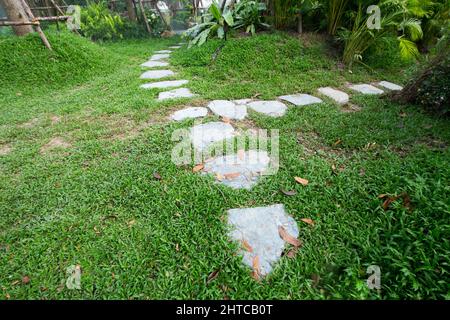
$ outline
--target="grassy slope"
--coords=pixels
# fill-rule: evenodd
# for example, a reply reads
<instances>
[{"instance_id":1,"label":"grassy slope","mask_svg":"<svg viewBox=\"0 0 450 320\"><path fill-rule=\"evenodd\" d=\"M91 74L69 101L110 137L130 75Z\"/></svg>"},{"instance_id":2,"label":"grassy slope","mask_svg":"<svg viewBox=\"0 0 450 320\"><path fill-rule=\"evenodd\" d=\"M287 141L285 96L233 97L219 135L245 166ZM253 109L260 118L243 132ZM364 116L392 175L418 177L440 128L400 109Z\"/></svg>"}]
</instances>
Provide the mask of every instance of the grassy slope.
<instances>
[{"instance_id":1,"label":"grassy slope","mask_svg":"<svg viewBox=\"0 0 450 320\"><path fill-rule=\"evenodd\" d=\"M450 137L447 121L422 114L413 107L402 107L375 97L354 96L354 102L363 108L359 113L343 113L332 103L302 108L291 107L285 117L276 120L252 113L248 125L281 131L281 169L276 176L267 177L251 191L232 191L170 162L172 130L189 127L194 122L166 123L166 115L184 105L183 101L159 103L153 100L157 92L138 90L140 65L154 50L164 49L170 41L152 40L109 44L99 52L111 51L107 70L78 84L67 84L56 89L52 86L25 87L3 90L0 111L0 146L9 145L13 152L0 157L0 286L2 298L76 298L256 298L298 299L317 298L441 298L449 294L445 279L449 271L449 152L447 147ZM386 74L370 75L359 69L352 74L338 69L320 43L308 38L302 41L279 35L265 35L250 39L232 39L212 64L209 58L220 43L212 42L200 49L182 50L173 55L172 63L182 76L191 79L191 88L206 98L244 98L260 94L264 99L295 92L314 92L317 87L325 85L341 86L346 81L384 78L401 82L403 75L396 70ZM273 273L262 284L252 280L226 236L226 209L283 202L296 220L306 217L316 220L315 228L301 225L301 239L306 243L294 259L283 258ZM403 190L410 194L414 210L410 213L397 202L385 213L377 196L382 193L400 194ZM81 264L83 271L81 292L63 289L66 268L72 264ZM372 264L381 266L383 289L380 296L364 286L366 267ZM64 137L73 147L41 155L39 148L55 136ZM293 175L310 179L310 186L302 187L293 183ZM221 269L217 279L206 286L208 273ZM287 197L279 192L280 188L297 190L297 196ZM15 284L24 274L32 278L29 285ZM203 105L207 100L197 99L188 104ZM160 181L153 178L155 170L164 178ZM62 120L52 124L51 119L56 114ZM330 172L333 164L339 169L337 175Z\"/></svg>"}]
</instances>

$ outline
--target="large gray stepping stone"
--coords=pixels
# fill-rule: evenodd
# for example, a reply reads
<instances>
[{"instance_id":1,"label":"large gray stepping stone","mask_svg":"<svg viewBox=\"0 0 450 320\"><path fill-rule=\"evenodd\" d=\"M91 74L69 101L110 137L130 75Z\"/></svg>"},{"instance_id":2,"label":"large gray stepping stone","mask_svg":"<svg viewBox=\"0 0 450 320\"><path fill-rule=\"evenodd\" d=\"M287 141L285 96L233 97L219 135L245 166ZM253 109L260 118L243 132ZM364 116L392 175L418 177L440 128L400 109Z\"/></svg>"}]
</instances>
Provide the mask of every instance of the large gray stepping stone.
<instances>
[{"instance_id":1,"label":"large gray stepping stone","mask_svg":"<svg viewBox=\"0 0 450 320\"><path fill-rule=\"evenodd\" d=\"M173 49L179 49L182 47L178 45L179 46L171 46L168 48Z\"/></svg>"},{"instance_id":2,"label":"large gray stepping stone","mask_svg":"<svg viewBox=\"0 0 450 320\"><path fill-rule=\"evenodd\" d=\"M169 54L173 52L170 50L160 50L155 52L157 54Z\"/></svg>"},{"instance_id":3,"label":"large gray stepping stone","mask_svg":"<svg viewBox=\"0 0 450 320\"><path fill-rule=\"evenodd\" d=\"M169 70L150 70L152 71L147 71L142 74L140 78L143 79L159 79L167 77L174 76L175 74L173 71Z\"/></svg>"},{"instance_id":4,"label":"large gray stepping stone","mask_svg":"<svg viewBox=\"0 0 450 320\"><path fill-rule=\"evenodd\" d=\"M279 117L283 116L286 112L287 111L287 107L284 103L277 101L256 101L247 104L248 107L257 112L273 117Z\"/></svg>"},{"instance_id":5,"label":"large gray stepping stone","mask_svg":"<svg viewBox=\"0 0 450 320\"><path fill-rule=\"evenodd\" d=\"M195 118L204 117L208 114L208 112L207 108L201 107L190 107L185 109L177 111L171 115L171 118L176 121L182 121L186 119L191 119Z\"/></svg>"},{"instance_id":6,"label":"large gray stepping stone","mask_svg":"<svg viewBox=\"0 0 450 320\"><path fill-rule=\"evenodd\" d=\"M191 93L191 91L189 89L185 88L178 88L180 89L176 89L164 92L159 93L158 100L176 99L179 98L190 98L196 96L195 94Z\"/></svg>"},{"instance_id":7,"label":"large gray stepping stone","mask_svg":"<svg viewBox=\"0 0 450 320\"><path fill-rule=\"evenodd\" d=\"M153 68L158 67L165 67L169 66L169 63L165 62L157 61L148 61L140 65L143 67Z\"/></svg>"},{"instance_id":8,"label":"large gray stepping stone","mask_svg":"<svg viewBox=\"0 0 450 320\"><path fill-rule=\"evenodd\" d=\"M270 163L270 159L266 151L259 151L251 150L247 152L242 151L241 153L230 155L217 157L206 161L202 173L207 174L211 173L215 175L217 181L234 189L251 189L257 182L260 176L267 170Z\"/></svg>"},{"instance_id":9,"label":"large gray stepping stone","mask_svg":"<svg viewBox=\"0 0 450 320\"><path fill-rule=\"evenodd\" d=\"M217 142L232 138L235 136L235 130L230 124L222 122L211 122L209 123L197 125L191 128L190 134L190 138L195 149L202 151L207 150L208 147Z\"/></svg>"},{"instance_id":10,"label":"large gray stepping stone","mask_svg":"<svg viewBox=\"0 0 450 320\"><path fill-rule=\"evenodd\" d=\"M231 119L243 120L247 115L247 107L244 105L237 105L231 101L223 100L214 100L208 104L208 107L214 114Z\"/></svg>"},{"instance_id":11,"label":"large gray stepping stone","mask_svg":"<svg viewBox=\"0 0 450 320\"><path fill-rule=\"evenodd\" d=\"M245 240L250 245L252 253L241 248L240 252L243 256L243 263L252 268L254 256L258 256L262 275L266 275L271 272L274 265L280 258L285 246L285 241L280 237L278 227L283 226L287 233L296 238L299 236L299 230L297 224L294 219L287 214L282 204L278 204L270 206L254 208L234 209L228 210L228 223L231 227L230 238L241 243Z\"/></svg>"},{"instance_id":12,"label":"large gray stepping stone","mask_svg":"<svg viewBox=\"0 0 450 320\"><path fill-rule=\"evenodd\" d=\"M323 87L318 89L318 92L323 95L333 100L340 105L344 105L348 103L349 101L349 95L346 93L339 90L334 89L330 87Z\"/></svg>"},{"instance_id":13,"label":"large gray stepping stone","mask_svg":"<svg viewBox=\"0 0 450 320\"><path fill-rule=\"evenodd\" d=\"M165 59L168 59L170 56L170 54L155 54L149 59L152 61L157 61Z\"/></svg>"},{"instance_id":14,"label":"large gray stepping stone","mask_svg":"<svg viewBox=\"0 0 450 320\"><path fill-rule=\"evenodd\" d=\"M320 99L316 97L306 94L295 94L293 95L287 95L279 97L279 99L287 101L297 106L303 106L320 103L324 102Z\"/></svg>"},{"instance_id":15,"label":"large gray stepping stone","mask_svg":"<svg viewBox=\"0 0 450 320\"><path fill-rule=\"evenodd\" d=\"M382 81L378 83L378 85L384 88L394 91L399 91L403 90L403 87L399 85L386 81Z\"/></svg>"},{"instance_id":16,"label":"large gray stepping stone","mask_svg":"<svg viewBox=\"0 0 450 320\"><path fill-rule=\"evenodd\" d=\"M384 91L371 85L367 84L358 84L356 85L350 85L349 88L360 93L368 95L376 95L383 94L384 92Z\"/></svg>"},{"instance_id":17,"label":"large gray stepping stone","mask_svg":"<svg viewBox=\"0 0 450 320\"><path fill-rule=\"evenodd\" d=\"M190 81L186 80L174 80L170 81L165 81L150 83L144 84L140 86L141 88L146 89L151 89L156 88L161 89L175 87L179 87L184 85L188 83Z\"/></svg>"}]
</instances>

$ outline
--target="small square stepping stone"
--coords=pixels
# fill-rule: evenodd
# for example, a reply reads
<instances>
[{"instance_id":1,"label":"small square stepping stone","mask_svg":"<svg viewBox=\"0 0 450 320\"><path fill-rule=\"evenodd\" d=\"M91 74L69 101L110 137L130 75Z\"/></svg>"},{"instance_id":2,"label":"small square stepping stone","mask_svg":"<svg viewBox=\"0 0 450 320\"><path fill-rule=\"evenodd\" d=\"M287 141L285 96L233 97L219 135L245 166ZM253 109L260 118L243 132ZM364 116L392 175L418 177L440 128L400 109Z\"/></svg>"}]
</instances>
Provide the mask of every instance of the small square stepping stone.
<instances>
[{"instance_id":1,"label":"small square stepping stone","mask_svg":"<svg viewBox=\"0 0 450 320\"><path fill-rule=\"evenodd\" d=\"M378 83L378 85L387 89L394 91L399 91L403 90L403 87L399 85L386 81L382 81Z\"/></svg>"},{"instance_id":2,"label":"small square stepping stone","mask_svg":"<svg viewBox=\"0 0 450 320\"><path fill-rule=\"evenodd\" d=\"M324 102L320 99L316 97L306 94L296 94L292 95L287 95L279 97L282 101L283 100L287 101L297 106L303 106L320 103Z\"/></svg>"},{"instance_id":3,"label":"small square stepping stone","mask_svg":"<svg viewBox=\"0 0 450 320\"><path fill-rule=\"evenodd\" d=\"M189 89L185 88L178 88L180 89L176 89L164 92L159 93L158 100L160 101L169 99L186 98L190 98L196 96L195 94L191 93L191 91Z\"/></svg>"},{"instance_id":4,"label":"small square stepping stone","mask_svg":"<svg viewBox=\"0 0 450 320\"><path fill-rule=\"evenodd\" d=\"M171 81L165 81L150 83L144 84L140 86L141 88L146 89L151 89L156 88L160 89L174 87L179 87L184 85L188 83L190 81L186 80L175 80Z\"/></svg>"},{"instance_id":5,"label":"small square stepping stone","mask_svg":"<svg viewBox=\"0 0 450 320\"><path fill-rule=\"evenodd\" d=\"M158 67L165 67L169 66L169 63L165 62L155 61L148 61L140 65L143 67L153 68Z\"/></svg>"},{"instance_id":6,"label":"small square stepping stone","mask_svg":"<svg viewBox=\"0 0 450 320\"><path fill-rule=\"evenodd\" d=\"M165 59L168 59L170 56L170 54L157 54L153 55L150 59L152 61L157 61Z\"/></svg>"},{"instance_id":7,"label":"small square stepping stone","mask_svg":"<svg viewBox=\"0 0 450 320\"><path fill-rule=\"evenodd\" d=\"M287 111L287 107L284 103L277 101L256 101L247 104L248 107L257 112L273 117L279 117L283 116L286 112Z\"/></svg>"},{"instance_id":8,"label":"small square stepping stone","mask_svg":"<svg viewBox=\"0 0 450 320\"><path fill-rule=\"evenodd\" d=\"M209 123L197 125L191 128L190 135L191 140L193 145L195 149L202 151L207 150L208 147L217 142L232 138L233 138L235 134L235 130L230 124L222 122L211 122Z\"/></svg>"},{"instance_id":9,"label":"small square stepping stone","mask_svg":"<svg viewBox=\"0 0 450 320\"><path fill-rule=\"evenodd\" d=\"M280 258L285 246L285 241L279 236L279 227L282 226L290 236L297 238L299 235L299 230L296 222L292 217L288 215L282 203L266 207L235 209L228 210L228 223L231 227L231 232L228 234L231 239L240 243L242 248L239 253L243 255L243 263L252 269L254 258L258 256L261 274L266 275L271 272L274 265ZM246 243L250 248L244 249L243 243Z\"/></svg>"},{"instance_id":10,"label":"small square stepping stone","mask_svg":"<svg viewBox=\"0 0 450 320\"><path fill-rule=\"evenodd\" d=\"M217 157L206 161L203 170L203 174L214 174L217 181L234 189L251 189L257 182L260 176L267 170L270 163L270 159L266 151L261 151L251 150L249 151L231 155Z\"/></svg>"},{"instance_id":11,"label":"small square stepping stone","mask_svg":"<svg viewBox=\"0 0 450 320\"><path fill-rule=\"evenodd\" d=\"M173 52L170 50L160 50L155 52L157 54L169 54Z\"/></svg>"},{"instance_id":12,"label":"small square stepping stone","mask_svg":"<svg viewBox=\"0 0 450 320\"><path fill-rule=\"evenodd\" d=\"M208 107L214 114L231 119L243 120L247 115L247 107L244 105L237 105L231 101L223 100L216 100L209 103Z\"/></svg>"},{"instance_id":13,"label":"small square stepping stone","mask_svg":"<svg viewBox=\"0 0 450 320\"><path fill-rule=\"evenodd\" d=\"M350 85L349 88L360 93L368 95L379 95L384 93L384 91L373 86L368 84L359 84L355 85Z\"/></svg>"},{"instance_id":14,"label":"small square stepping stone","mask_svg":"<svg viewBox=\"0 0 450 320\"><path fill-rule=\"evenodd\" d=\"M208 114L208 112L207 108L201 107L190 107L185 109L177 111L171 115L171 118L176 121L182 121L186 119L190 119L204 117Z\"/></svg>"},{"instance_id":15,"label":"small square stepping stone","mask_svg":"<svg viewBox=\"0 0 450 320\"><path fill-rule=\"evenodd\" d=\"M334 89L330 87L324 87L318 89L318 92L329 98L333 100L340 105L344 105L348 103L349 101L349 95L346 93L339 90Z\"/></svg>"},{"instance_id":16,"label":"small square stepping stone","mask_svg":"<svg viewBox=\"0 0 450 320\"><path fill-rule=\"evenodd\" d=\"M147 71L142 74L140 78L143 79L159 79L167 77L174 76L175 74L173 71L169 70L153 70L151 71Z\"/></svg>"}]
</instances>

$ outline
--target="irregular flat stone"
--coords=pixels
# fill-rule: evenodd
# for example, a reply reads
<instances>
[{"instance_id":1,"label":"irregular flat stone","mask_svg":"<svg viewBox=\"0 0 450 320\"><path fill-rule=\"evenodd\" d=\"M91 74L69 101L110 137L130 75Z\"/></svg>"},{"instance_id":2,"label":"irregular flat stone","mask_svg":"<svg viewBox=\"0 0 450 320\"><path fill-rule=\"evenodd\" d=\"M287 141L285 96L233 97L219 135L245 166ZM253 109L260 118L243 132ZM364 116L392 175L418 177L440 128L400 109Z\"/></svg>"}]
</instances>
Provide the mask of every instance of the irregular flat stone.
<instances>
[{"instance_id":1,"label":"irregular flat stone","mask_svg":"<svg viewBox=\"0 0 450 320\"><path fill-rule=\"evenodd\" d=\"M155 52L157 54L169 54L173 52L170 50L160 50Z\"/></svg>"},{"instance_id":2,"label":"irregular flat stone","mask_svg":"<svg viewBox=\"0 0 450 320\"><path fill-rule=\"evenodd\" d=\"M238 100L233 100L234 103L238 105L245 105L253 101L252 99L240 99Z\"/></svg>"},{"instance_id":3,"label":"irregular flat stone","mask_svg":"<svg viewBox=\"0 0 450 320\"><path fill-rule=\"evenodd\" d=\"M244 105L237 105L231 101L223 100L216 100L209 103L208 107L214 114L231 119L235 119L240 120L244 119L247 115L247 107Z\"/></svg>"},{"instance_id":4,"label":"irregular flat stone","mask_svg":"<svg viewBox=\"0 0 450 320\"><path fill-rule=\"evenodd\" d=\"M349 95L346 93L339 90L334 89L330 87L323 87L318 89L318 92L328 97L336 102L341 105L346 105L349 101Z\"/></svg>"},{"instance_id":5,"label":"irregular flat stone","mask_svg":"<svg viewBox=\"0 0 450 320\"><path fill-rule=\"evenodd\" d=\"M165 59L168 59L170 56L170 54L157 54L153 55L150 59L152 61L157 61Z\"/></svg>"},{"instance_id":6,"label":"irregular flat stone","mask_svg":"<svg viewBox=\"0 0 450 320\"><path fill-rule=\"evenodd\" d=\"M176 99L179 98L190 98L196 96L195 94L191 93L191 91L189 89L185 88L178 88L180 89L176 89L164 92L159 93L158 100Z\"/></svg>"},{"instance_id":7,"label":"irregular flat stone","mask_svg":"<svg viewBox=\"0 0 450 320\"><path fill-rule=\"evenodd\" d=\"M386 81L382 81L378 83L378 85L384 88L394 91L399 91L403 90L403 87L399 85Z\"/></svg>"},{"instance_id":8,"label":"irregular flat stone","mask_svg":"<svg viewBox=\"0 0 450 320\"><path fill-rule=\"evenodd\" d=\"M225 140L234 137L235 133L234 128L230 124L222 122L209 122L211 123L201 124L193 127L190 132L190 136L193 146L198 150L202 151L207 150L208 147L216 142Z\"/></svg>"},{"instance_id":9,"label":"irregular flat stone","mask_svg":"<svg viewBox=\"0 0 450 320\"><path fill-rule=\"evenodd\" d=\"M142 74L140 78L143 79L159 79L167 77L174 76L175 74L173 71L169 70L153 70L151 71L147 71Z\"/></svg>"},{"instance_id":10,"label":"irregular flat stone","mask_svg":"<svg viewBox=\"0 0 450 320\"><path fill-rule=\"evenodd\" d=\"M179 87L184 85L188 83L190 81L186 80L175 80L171 81L165 81L150 83L144 84L140 86L141 88L146 89L160 88L159 89L174 87Z\"/></svg>"},{"instance_id":11,"label":"irregular flat stone","mask_svg":"<svg viewBox=\"0 0 450 320\"><path fill-rule=\"evenodd\" d=\"M257 112L273 117L280 117L284 115L285 114L287 110L287 106L285 104L278 101L256 101L247 104L248 107Z\"/></svg>"},{"instance_id":12,"label":"irregular flat stone","mask_svg":"<svg viewBox=\"0 0 450 320\"><path fill-rule=\"evenodd\" d=\"M270 163L270 159L266 151L261 151L249 150L251 151L230 155L217 157L206 161L203 170L203 174L214 174L217 181L234 189L251 189L257 182L262 173L266 171Z\"/></svg>"},{"instance_id":13,"label":"irregular flat stone","mask_svg":"<svg viewBox=\"0 0 450 320\"><path fill-rule=\"evenodd\" d=\"M208 112L207 108L201 107L190 107L185 109L177 111L171 115L171 118L176 121L182 121L186 119L190 119L194 118L205 117L208 113Z\"/></svg>"},{"instance_id":14,"label":"irregular flat stone","mask_svg":"<svg viewBox=\"0 0 450 320\"><path fill-rule=\"evenodd\" d=\"M143 67L155 68L156 67L165 67L169 66L169 63L165 62L155 61L148 61L140 65Z\"/></svg>"},{"instance_id":15,"label":"irregular flat stone","mask_svg":"<svg viewBox=\"0 0 450 320\"><path fill-rule=\"evenodd\" d=\"M257 256L259 260L261 274L266 275L271 272L274 265L280 258L285 246L284 240L280 238L278 227L283 226L287 233L296 238L299 236L299 230L297 224L294 219L287 214L282 204L277 204L271 206L254 208L234 209L228 210L228 223L232 229L229 235L232 240L237 241L241 243L245 240L251 248L252 253L247 250L241 249L239 253L243 255L243 262L252 269L253 265L253 259Z\"/></svg>"},{"instance_id":16,"label":"irregular flat stone","mask_svg":"<svg viewBox=\"0 0 450 320\"><path fill-rule=\"evenodd\" d=\"M180 46L171 46L168 48L173 49L178 49L182 47Z\"/></svg>"},{"instance_id":17,"label":"irregular flat stone","mask_svg":"<svg viewBox=\"0 0 450 320\"><path fill-rule=\"evenodd\" d=\"M297 106L303 106L320 103L324 102L320 99L316 97L306 94L296 94L292 95L287 95L279 97L282 101L283 100L287 101Z\"/></svg>"},{"instance_id":18,"label":"irregular flat stone","mask_svg":"<svg viewBox=\"0 0 450 320\"><path fill-rule=\"evenodd\" d=\"M376 95L383 94L384 92L384 91L373 86L368 84L358 84L356 85L350 85L349 88L360 93L368 95Z\"/></svg>"}]
</instances>

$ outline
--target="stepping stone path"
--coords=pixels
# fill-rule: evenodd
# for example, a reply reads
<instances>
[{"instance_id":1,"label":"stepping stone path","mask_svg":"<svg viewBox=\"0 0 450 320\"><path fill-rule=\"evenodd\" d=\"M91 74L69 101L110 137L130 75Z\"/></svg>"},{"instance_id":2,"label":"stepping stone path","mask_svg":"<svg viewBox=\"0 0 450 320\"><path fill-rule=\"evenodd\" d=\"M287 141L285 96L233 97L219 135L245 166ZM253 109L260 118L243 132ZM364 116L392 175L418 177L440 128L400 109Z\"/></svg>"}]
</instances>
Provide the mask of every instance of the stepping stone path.
<instances>
[{"instance_id":1,"label":"stepping stone path","mask_svg":"<svg viewBox=\"0 0 450 320\"><path fill-rule=\"evenodd\" d=\"M187 98L195 97L196 95L192 93L189 89L185 88L178 88L180 89L175 89L170 91L162 92L159 93L158 100L161 101L170 99Z\"/></svg>"},{"instance_id":2,"label":"stepping stone path","mask_svg":"<svg viewBox=\"0 0 450 320\"><path fill-rule=\"evenodd\" d=\"M251 150L247 152L243 151L243 150L233 155L222 156L207 160L204 166L203 171L204 174L214 174L217 181L225 185L234 189L251 189L257 182L259 178L268 168L270 163L270 159L266 151Z\"/></svg>"},{"instance_id":3,"label":"stepping stone path","mask_svg":"<svg viewBox=\"0 0 450 320\"><path fill-rule=\"evenodd\" d=\"M242 104L238 105L233 102L225 100L216 100L209 103L208 107L214 114L231 119L242 120L247 116L247 109L246 105Z\"/></svg>"},{"instance_id":4,"label":"stepping stone path","mask_svg":"<svg viewBox=\"0 0 450 320\"><path fill-rule=\"evenodd\" d=\"M378 86L380 86L387 89L394 91L398 91L403 90L403 87L393 83L386 81L382 81L378 83Z\"/></svg>"},{"instance_id":5,"label":"stepping stone path","mask_svg":"<svg viewBox=\"0 0 450 320\"><path fill-rule=\"evenodd\" d=\"M266 275L271 272L273 266L280 258L285 246L285 242L280 236L279 231L279 227L283 227L290 236L297 238L299 234L299 230L296 221L286 213L284 205L280 204L270 206L254 208L234 209L228 210L228 223L232 229L229 235L231 239L240 243L241 245L245 243L247 248L239 250L243 257L243 263L253 269L255 258L259 260L260 270L261 275Z\"/></svg>"},{"instance_id":6,"label":"stepping stone path","mask_svg":"<svg viewBox=\"0 0 450 320\"><path fill-rule=\"evenodd\" d=\"M323 95L333 100L340 105L346 105L349 101L349 96L347 93L328 87L318 88L318 92Z\"/></svg>"},{"instance_id":7,"label":"stepping stone path","mask_svg":"<svg viewBox=\"0 0 450 320\"><path fill-rule=\"evenodd\" d=\"M232 227L228 237L242 244L240 252L243 257L243 263L252 268L259 264L259 275L264 276L271 272L274 265L280 258L285 247L285 243L280 234L281 230L296 239L299 235L299 231L296 221L288 215L282 203L271 206L228 210L228 224ZM271 160L266 151L253 150L247 151L241 150L236 154L215 157L206 161L199 173L205 175L214 175L215 181L233 189L250 189L257 184L260 178L270 168ZM190 107L177 111L171 115L171 119L175 121L205 117L208 115L208 108L215 114L224 118L239 120L244 120L248 114L248 108L271 117L281 117L285 115L288 109L285 103L276 100L272 101L255 101L251 99L241 99L239 100L215 100L210 102L207 107ZM235 130L231 124L223 122L210 122L194 126L190 130L190 139L194 148L201 152L206 151L209 147L218 142L234 138L236 134ZM304 106L323 103L320 98L306 94L292 94L278 97L281 99L297 106ZM331 99L340 105L348 105L350 97L347 93L330 87L318 88L318 93ZM168 67L169 63L161 60L168 59L173 50L159 50L146 62L140 66L149 68ZM163 101L169 99L196 97L188 88L178 88L172 90L159 93L158 100ZM140 88L149 89L161 89L184 86L189 80L171 80L143 84ZM370 95L381 94L385 91L369 84L348 85L351 90ZM143 72L140 79L157 79L174 76L174 72L170 70L154 70ZM402 87L388 81L380 81L377 86L390 90L401 90ZM171 49L179 49L183 44L169 47Z\"/></svg>"},{"instance_id":8,"label":"stepping stone path","mask_svg":"<svg viewBox=\"0 0 450 320\"><path fill-rule=\"evenodd\" d=\"M293 95L289 95L278 97L282 100L288 101L289 102L297 106L304 106L312 104L322 103L323 101L320 99L316 97L306 94L297 94Z\"/></svg>"},{"instance_id":9,"label":"stepping stone path","mask_svg":"<svg viewBox=\"0 0 450 320\"><path fill-rule=\"evenodd\" d=\"M190 119L195 118L204 117L208 114L208 110L207 108L199 107L190 107L185 109L177 111L173 114L172 114L171 118L176 121L182 121L186 119Z\"/></svg>"},{"instance_id":10,"label":"stepping stone path","mask_svg":"<svg viewBox=\"0 0 450 320\"><path fill-rule=\"evenodd\" d=\"M360 93L362 93L368 95L376 95L383 94L384 92L384 91L373 86L368 84L359 84L355 85L350 85L349 88Z\"/></svg>"},{"instance_id":11,"label":"stepping stone path","mask_svg":"<svg viewBox=\"0 0 450 320\"><path fill-rule=\"evenodd\" d=\"M143 79L159 79L174 76L175 74L173 71L169 70L155 70L151 71L147 71L142 74L140 78Z\"/></svg>"},{"instance_id":12,"label":"stepping stone path","mask_svg":"<svg viewBox=\"0 0 450 320\"><path fill-rule=\"evenodd\" d=\"M141 85L141 88L147 89L151 89L156 88L161 89L175 87L179 87L188 83L190 81L186 80L173 80L171 81L166 81L150 83L145 84Z\"/></svg>"},{"instance_id":13,"label":"stepping stone path","mask_svg":"<svg viewBox=\"0 0 450 320\"><path fill-rule=\"evenodd\" d=\"M217 142L232 138L235 136L235 130L230 124L222 122L211 122L209 123L197 125L191 128L190 134L190 138L195 149L201 151L205 151L208 147Z\"/></svg>"},{"instance_id":14,"label":"stepping stone path","mask_svg":"<svg viewBox=\"0 0 450 320\"><path fill-rule=\"evenodd\" d=\"M248 107L257 112L262 113L268 116L273 117L279 117L284 116L287 110L287 106L283 103L278 101L256 101L254 102L249 102Z\"/></svg>"}]
</instances>

